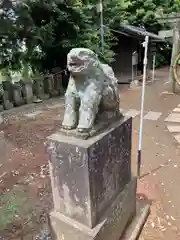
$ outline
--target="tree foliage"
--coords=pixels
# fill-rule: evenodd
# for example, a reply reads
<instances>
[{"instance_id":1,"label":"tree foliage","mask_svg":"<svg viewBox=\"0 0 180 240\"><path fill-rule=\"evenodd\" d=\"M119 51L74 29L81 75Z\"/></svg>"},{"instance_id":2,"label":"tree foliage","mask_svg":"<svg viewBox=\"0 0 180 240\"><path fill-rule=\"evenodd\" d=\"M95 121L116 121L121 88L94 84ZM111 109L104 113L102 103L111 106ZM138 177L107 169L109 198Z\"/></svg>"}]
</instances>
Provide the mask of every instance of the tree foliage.
<instances>
[{"instance_id":1,"label":"tree foliage","mask_svg":"<svg viewBox=\"0 0 180 240\"><path fill-rule=\"evenodd\" d=\"M4 26L1 32L1 36L0 43L3 50L1 53L2 66L7 66L11 68L20 68L23 62L30 62L32 66L41 69L50 69L54 66L58 65L62 66L66 66L66 56L69 50L74 47L88 47L95 51L103 60L112 61L113 53L111 50L111 46L114 39L113 35L107 28L105 31L105 41L104 52L101 52L99 30L99 17L96 10L96 4L92 1L68 0L64 1L56 0L35 0L37 1L28 0L14 4L9 0L2 6L1 19L1 26ZM120 9L120 0L108 0L105 6L105 24L108 26L112 26L118 19L120 23L120 15L117 14L117 9ZM21 50L24 45L26 50ZM112 6L113 10L109 7Z\"/></svg>"},{"instance_id":2,"label":"tree foliage","mask_svg":"<svg viewBox=\"0 0 180 240\"><path fill-rule=\"evenodd\" d=\"M95 51L101 59L108 62L112 61L114 53L111 49L112 45L116 43L116 40L111 29L117 29L122 21L126 21L131 24L145 27L148 30L155 32L162 28L162 24L158 22L157 18L168 12L178 12L180 4L178 0L106 0L103 1L104 7L105 43L104 50L102 53L101 48L99 31L100 25L100 18L96 8L97 0L15 0L5 0L1 2L0 10L0 22L1 26L0 31L0 42L1 50L0 54L1 64L1 68L7 67L11 69L20 69L24 63L30 64L34 70L50 70L56 66L66 67L66 56L69 50L74 47L88 47Z\"/></svg>"},{"instance_id":3,"label":"tree foliage","mask_svg":"<svg viewBox=\"0 0 180 240\"><path fill-rule=\"evenodd\" d=\"M131 24L138 26L144 27L148 30L156 33L161 29L164 27L168 27L169 26L165 23L161 23L160 24L159 19L165 16L165 14L168 14L173 12L178 13L180 10L180 1L178 0L136 0L128 1L130 0L125 0L126 3L124 11L124 19L130 23Z\"/></svg>"},{"instance_id":4,"label":"tree foliage","mask_svg":"<svg viewBox=\"0 0 180 240\"><path fill-rule=\"evenodd\" d=\"M171 15L177 15L180 11L180 1L178 0L136 0L128 1L130 0L125 0L124 19L126 21L130 24L137 26L142 27L151 32L158 34L159 30L173 29L173 24L171 24L165 21L163 22L159 20L162 18L167 17ZM171 44L166 43L162 43L157 45L157 57L156 59L157 67L164 65L170 64L172 46L169 45Z\"/></svg>"}]
</instances>

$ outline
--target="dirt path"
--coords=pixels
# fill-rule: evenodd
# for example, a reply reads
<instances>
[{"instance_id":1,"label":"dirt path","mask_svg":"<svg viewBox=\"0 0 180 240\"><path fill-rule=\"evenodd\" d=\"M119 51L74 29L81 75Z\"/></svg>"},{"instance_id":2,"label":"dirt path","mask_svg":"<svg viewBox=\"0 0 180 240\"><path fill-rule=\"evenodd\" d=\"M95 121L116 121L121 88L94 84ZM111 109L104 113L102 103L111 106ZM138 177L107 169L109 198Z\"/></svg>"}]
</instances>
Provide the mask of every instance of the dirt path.
<instances>
[{"instance_id":1,"label":"dirt path","mask_svg":"<svg viewBox=\"0 0 180 240\"><path fill-rule=\"evenodd\" d=\"M41 220L38 218L43 218L51 207L52 203L50 182L48 170L48 157L45 150L45 145L46 137L53 133L58 129L60 122L55 119L61 113L62 109L49 109L46 107L42 107L42 114L40 114L35 118L29 119L20 113L7 117L5 123L1 124L0 147L1 156L0 159L0 193L2 197L0 199L0 229L8 228L8 230L1 233L8 239L12 239L11 232L16 237L21 237L27 233L26 229L31 230L35 228L33 221L36 223ZM25 209L20 208L25 202L26 204ZM23 192L23 196L19 196L19 192ZM14 226L12 229L12 220L14 222ZM24 201L19 200L24 198ZM26 221L26 227L24 224Z\"/></svg>"}]
</instances>

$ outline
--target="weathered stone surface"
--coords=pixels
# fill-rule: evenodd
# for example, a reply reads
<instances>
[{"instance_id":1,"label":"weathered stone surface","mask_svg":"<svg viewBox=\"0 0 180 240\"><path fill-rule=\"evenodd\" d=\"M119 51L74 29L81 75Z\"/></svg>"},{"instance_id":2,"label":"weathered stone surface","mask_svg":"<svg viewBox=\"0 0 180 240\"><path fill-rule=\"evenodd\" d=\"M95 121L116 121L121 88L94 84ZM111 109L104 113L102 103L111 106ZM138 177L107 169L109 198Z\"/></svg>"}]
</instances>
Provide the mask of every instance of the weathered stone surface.
<instances>
[{"instance_id":1,"label":"weathered stone surface","mask_svg":"<svg viewBox=\"0 0 180 240\"><path fill-rule=\"evenodd\" d=\"M33 92L36 98L39 99L44 100L49 98L49 95L44 92L43 78L37 78L39 79L34 79L33 84Z\"/></svg>"},{"instance_id":2,"label":"weathered stone surface","mask_svg":"<svg viewBox=\"0 0 180 240\"><path fill-rule=\"evenodd\" d=\"M57 72L59 73L54 74L54 88L58 91L58 95L63 95L64 91L62 83L62 76L61 72Z\"/></svg>"},{"instance_id":3,"label":"weathered stone surface","mask_svg":"<svg viewBox=\"0 0 180 240\"><path fill-rule=\"evenodd\" d=\"M76 48L71 50L67 57L67 67L70 73L69 83L67 89L65 97L65 112L62 127L67 130L77 129L78 132L82 133L86 133L90 131L95 124L100 122L101 117L98 117L103 113L103 119L114 119L115 117L119 117L119 94L117 84L117 80L111 67L105 64L102 64L95 53L89 49L83 48Z\"/></svg>"},{"instance_id":4,"label":"weathered stone surface","mask_svg":"<svg viewBox=\"0 0 180 240\"><path fill-rule=\"evenodd\" d=\"M58 90L55 89L54 82L54 78L52 74L47 75L44 79L44 90L47 95L48 93L50 97L54 97L58 95Z\"/></svg>"},{"instance_id":5,"label":"weathered stone surface","mask_svg":"<svg viewBox=\"0 0 180 240\"><path fill-rule=\"evenodd\" d=\"M7 98L5 99L7 99L11 102L13 102L13 86L12 82L8 81L3 81L2 83L4 91L6 91L8 94Z\"/></svg>"},{"instance_id":6,"label":"weathered stone surface","mask_svg":"<svg viewBox=\"0 0 180 240\"><path fill-rule=\"evenodd\" d=\"M0 111L1 113L4 109L3 105L0 104Z\"/></svg>"},{"instance_id":7,"label":"weathered stone surface","mask_svg":"<svg viewBox=\"0 0 180 240\"><path fill-rule=\"evenodd\" d=\"M136 214L133 219L132 221L124 233L122 238L119 240L137 240L140 235L140 234L147 219L150 213L150 203L149 205L148 201L141 200L137 200L136 207Z\"/></svg>"},{"instance_id":8,"label":"weathered stone surface","mask_svg":"<svg viewBox=\"0 0 180 240\"><path fill-rule=\"evenodd\" d=\"M32 83L31 81L26 82L28 81L21 81L22 89L22 94L24 99L27 104L32 103L34 98L33 94L33 90Z\"/></svg>"},{"instance_id":9,"label":"weathered stone surface","mask_svg":"<svg viewBox=\"0 0 180 240\"><path fill-rule=\"evenodd\" d=\"M50 170L53 194L55 211L56 211L90 228L95 226L116 197L131 180L131 142L132 122L132 118L125 118L120 121L115 122L100 135L85 140L64 136L59 133L50 136L48 142L48 149L50 156Z\"/></svg>"},{"instance_id":10,"label":"weathered stone surface","mask_svg":"<svg viewBox=\"0 0 180 240\"><path fill-rule=\"evenodd\" d=\"M4 120L1 114L0 115L0 124L3 123Z\"/></svg>"},{"instance_id":11,"label":"weathered stone surface","mask_svg":"<svg viewBox=\"0 0 180 240\"><path fill-rule=\"evenodd\" d=\"M74 240L119 240L121 236L122 236L127 225L135 215L136 211L136 179L134 179L125 186L123 191L118 194L116 198L111 201L111 203L97 225L93 228L89 228L67 217L60 213L56 212L51 212L51 220L52 228L54 232L56 237L55 239L58 240L66 239L69 240L73 239Z\"/></svg>"},{"instance_id":12,"label":"weathered stone surface","mask_svg":"<svg viewBox=\"0 0 180 240\"><path fill-rule=\"evenodd\" d=\"M58 96L60 95L64 93L64 92L62 84L62 77L61 72L56 72L55 74L51 74L46 76L44 79L44 89L45 93L49 94L51 98L52 97Z\"/></svg>"},{"instance_id":13,"label":"weathered stone surface","mask_svg":"<svg viewBox=\"0 0 180 240\"><path fill-rule=\"evenodd\" d=\"M25 102L22 95L22 87L20 83L17 83L13 84L13 100L14 106L20 106L24 104Z\"/></svg>"},{"instance_id":14,"label":"weathered stone surface","mask_svg":"<svg viewBox=\"0 0 180 240\"><path fill-rule=\"evenodd\" d=\"M76 129L69 130L62 128L60 129L60 133L61 133L66 136L70 136L74 137L75 136L77 138L86 140L87 139L91 137L93 137L97 135L102 133L113 121L120 121L122 117L124 116L120 114L119 117L116 116L113 118L108 119L105 115L105 117L101 116L101 118L100 122L96 124L87 132L80 132Z\"/></svg>"},{"instance_id":15,"label":"weathered stone surface","mask_svg":"<svg viewBox=\"0 0 180 240\"><path fill-rule=\"evenodd\" d=\"M12 103L13 102L10 102L8 98L9 96L8 92L6 91L4 91L3 95L1 97L3 108L6 110L8 110L14 107Z\"/></svg>"}]
</instances>

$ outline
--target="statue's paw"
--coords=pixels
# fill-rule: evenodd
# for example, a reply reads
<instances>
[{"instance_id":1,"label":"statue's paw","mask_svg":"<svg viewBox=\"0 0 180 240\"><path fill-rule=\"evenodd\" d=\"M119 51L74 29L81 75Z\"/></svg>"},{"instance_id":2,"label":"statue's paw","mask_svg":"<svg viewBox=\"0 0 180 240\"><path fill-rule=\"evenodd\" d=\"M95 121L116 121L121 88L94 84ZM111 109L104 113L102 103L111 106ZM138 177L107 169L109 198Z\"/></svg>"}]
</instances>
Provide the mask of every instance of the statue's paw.
<instances>
[{"instance_id":1,"label":"statue's paw","mask_svg":"<svg viewBox=\"0 0 180 240\"><path fill-rule=\"evenodd\" d=\"M88 133L89 132L89 128L79 128L77 129L79 133Z\"/></svg>"},{"instance_id":2,"label":"statue's paw","mask_svg":"<svg viewBox=\"0 0 180 240\"><path fill-rule=\"evenodd\" d=\"M75 126L70 126L62 125L62 128L65 130L70 130L75 129Z\"/></svg>"}]
</instances>

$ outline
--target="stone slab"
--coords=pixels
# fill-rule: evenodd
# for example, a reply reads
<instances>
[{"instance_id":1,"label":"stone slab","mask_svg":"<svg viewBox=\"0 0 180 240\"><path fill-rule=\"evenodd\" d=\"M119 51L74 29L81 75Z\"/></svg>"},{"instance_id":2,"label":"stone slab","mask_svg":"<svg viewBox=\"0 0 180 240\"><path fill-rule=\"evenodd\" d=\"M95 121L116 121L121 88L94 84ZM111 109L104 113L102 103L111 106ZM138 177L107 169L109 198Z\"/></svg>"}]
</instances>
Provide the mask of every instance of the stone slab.
<instances>
[{"instance_id":1,"label":"stone slab","mask_svg":"<svg viewBox=\"0 0 180 240\"><path fill-rule=\"evenodd\" d=\"M150 120L155 121L159 119L162 114L161 112L157 112L149 111L144 117L145 120Z\"/></svg>"},{"instance_id":2,"label":"stone slab","mask_svg":"<svg viewBox=\"0 0 180 240\"><path fill-rule=\"evenodd\" d=\"M180 144L180 134L175 136L174 136L177 142Z\"/></svg>"},{"instance_id":3,"label":"stone slab","mask_svg":"<svg viewBox=\"0 0 180 240\"><path fill-rule=\"evenodd\" d=\"M173 112L179 112L180 114L180 108L177 108L173 109Z\"/></svg>"},{"instance_id":4,"label":"stone slab","mask_svg":"<svg viewBox=\"0 0 180 240\"><path fill-rule=\"evenodd\" d=\"M167 125L168 130L172 133L176 133L180 132L180 125Z\"/></svg>"},{"instance_id":5,"label":"stone slab","mask_svg":"<svg viewBox=\"0 0 180 240\"><path fill-rule=\"evenodd\" d=\"M107 114L104 115L102 114L99 119L99 122L98 122L94 125L90 131L82 133L78 132L77 129L67 130L62 128L60 129L60 133L66 136L73 137L77 137L75 138L87 140L89 138L91 138L97 135L101 135L105 129L106 129L114 122L118 122L125 118L124 117L121 112L118 116L111 116L108 120L108 118Z\"/></svg>"},{"instance_id":6,"label":"stone slab","mask_svg":"<svg viewBox=\"0 0 180 240\"><path fill-rule=\"evenodd\" d=\"M24 98L26 103L29 104L33 102L34 98L32 86L32 84L27 84L29 83L23 85L23 90L22 88Z\"/></svg>"},{"instance_id":7,"label":"stone slab","mask_svg":"<svg viewBox=\"0 0 180 240\"><path fill-rule=\"evenodd\" d=\"M131 223L128 227L123 235L123 237L119 240L137 240L140 235L146 221L150 213L150 205L147 203L143 201L137 201L136 206L136 214Z\"/></svg>"},{"instance_id":8,"label":"stone slab","mask_svg":"<svg viewBox=\"0 0 180 240\"><path fill-rule=\"evenodd\" d=\"M165 122L175 122L180 123L180 112L179 114L177 113L171 113L165 120Z\"/></svg>"},{"instance_id":9,"label":"stone slab","mask_svg":"<svg viewBox=\"0 0 180 240\"><path fill-rule=\"evenodd\" d=\"M56 211L89 227L94 227L111 202L131 179L131 146L132 124L132 118L123 118L122 120L115 122L100 134L86 140L65 136L59 133L54 134L48 138L47 150L48 150L50 159L49 163L54 203L54 206Z\"/></svg>"},{"instance_id":10,"label":"stone slab","mask_svg":"<svg viewBox=\"0 0 180 240\"><path fill-rule=\"evenodd\" d=\"M126 116L134 118L140 114L140 111L138 111L134 109L130 109L129 111L125 113Z\"/></svg>"},{"instance_id":11,"label":"stone slab","mask_svg":"<svg viewBox=\"0 0 180 240\"><path fill-rule=\"evenodd\" d=\"M136 212L136 186L137 182L135 178L127 184L124 189L111 203L104 215L98 223L94 228L90 228L71 219L57 212L52 212L50 215L52 229L56 240L61 240L63 239L70 240L118 240L123 234L125 228L130 220L135 216Z\"/></svg>"}]
</instances>

